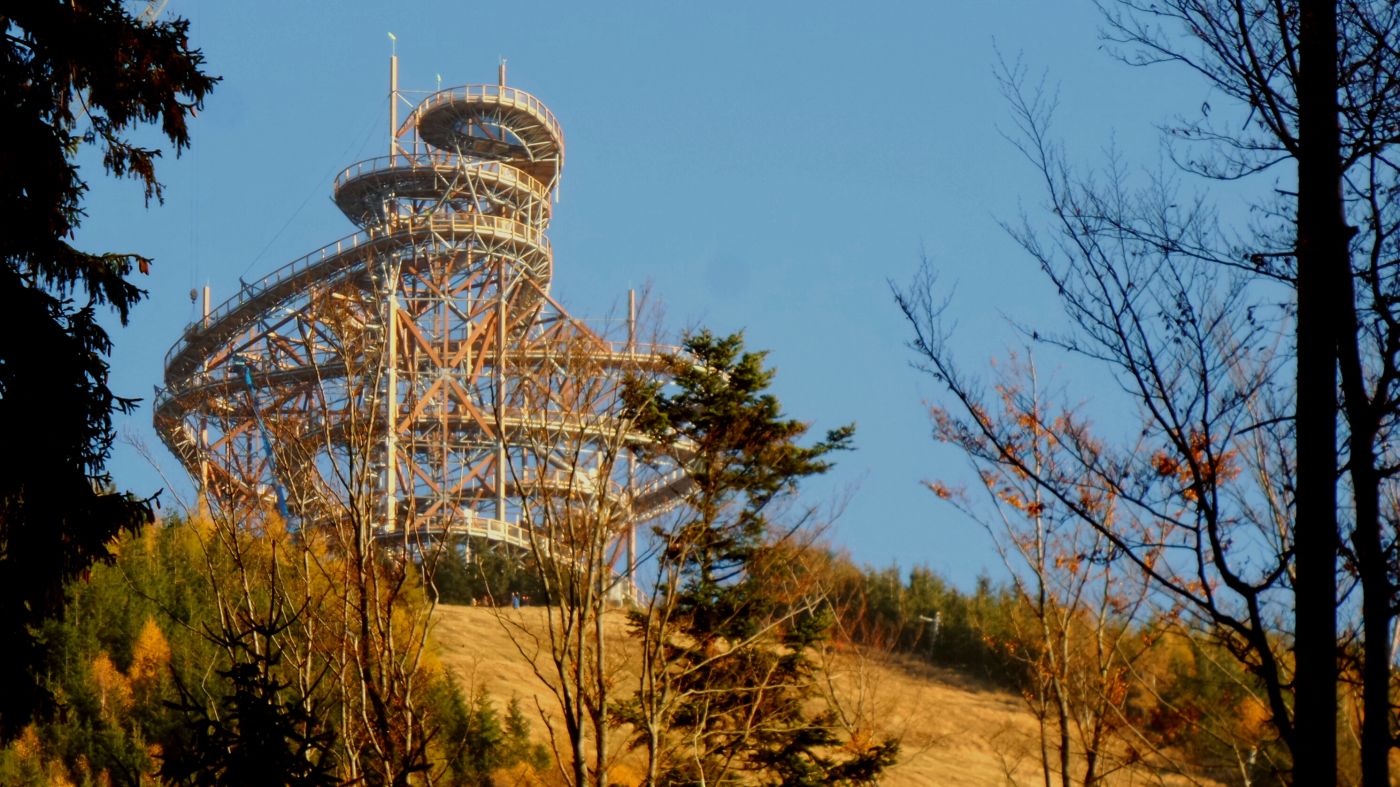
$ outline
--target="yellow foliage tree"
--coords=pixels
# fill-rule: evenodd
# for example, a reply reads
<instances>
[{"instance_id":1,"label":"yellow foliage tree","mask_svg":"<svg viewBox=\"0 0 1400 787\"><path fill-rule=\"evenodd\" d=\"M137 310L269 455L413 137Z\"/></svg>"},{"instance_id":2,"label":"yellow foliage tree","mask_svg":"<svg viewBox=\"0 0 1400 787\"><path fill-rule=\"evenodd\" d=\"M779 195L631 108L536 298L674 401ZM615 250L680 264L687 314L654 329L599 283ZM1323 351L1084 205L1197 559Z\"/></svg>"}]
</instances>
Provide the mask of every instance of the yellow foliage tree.
<instances>
[{"instance_id":1,"label":"yellow foliage tree","mask_svg":"<svg viewBox=\"0 0 1400 787\"><path fill-rule=\"evenodd\" d=\"M114 720L132 706L133 700L131 683L112 661L104 650L94 658L91 668L93 680L96 688L102 715L109 720Z\"/></svg>"},{"instance_id":2,"label":"yellow foliage tree","mask_svg":"<svg viewBox=\"0 0 1400 787\"><path fill-rule=\"evenodd\" d=\"M153 618L148 617L139 633L134 646L132 662L127 673L127 679L136 700L144 704L158 698L159 691L165 682L171 657L171 650L165 635Z\"/></svg>"}]
</instances>

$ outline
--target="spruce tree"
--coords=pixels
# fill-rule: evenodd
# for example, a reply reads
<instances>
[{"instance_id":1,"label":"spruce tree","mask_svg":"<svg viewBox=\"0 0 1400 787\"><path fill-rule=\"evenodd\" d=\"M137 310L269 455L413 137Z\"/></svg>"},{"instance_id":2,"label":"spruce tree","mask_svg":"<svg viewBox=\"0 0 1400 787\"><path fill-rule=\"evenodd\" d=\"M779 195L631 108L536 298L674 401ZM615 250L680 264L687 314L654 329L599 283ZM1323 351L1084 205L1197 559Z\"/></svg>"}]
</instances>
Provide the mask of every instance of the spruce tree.
<instances>
[{"instance_id":1,"label":"spruce tree","mask_svg":"<svg viewBox=\"0 0 1400 787\"><path fill-rule=\"evenodd\" d=\"M673 784L721 783L749 779L786 784L843 784L869 781L895 757L895 743L878 744L843 759L832 754L838 741L830 718L809 712L803 687L813 684L816 668L810 654L827 639L831 613L821 596L791 592L793 583L777 581L780 574L791 579L794 560L770 514L774 502L796 490L800 481L830 469L830 453L849 448L855 426L839 427L811 446L800 445L809 425L784 417L778 399L768 391L775 372L765 366L765 353L745 351L742 333L720 338L704 330L686 338L683 353L671 360L669 381L633 381L624 395L629 414L652 441L645 456L664 455L684 466L690 483L679 519L654 531L660 543L661 598L646 611L634 612L634 629L659 641L657 672L673 702L663 704L640 697L618 710L617 717L645 727L640 715L663 716L669 739L684 742L686 757L654 752L651 782Z\"/></svg>"},{"instance_id":2,"label":"spruce tree","mask_svg":"<svg viewBox=\"0 0 1400 787\"><path fill-rule=\"evenodd\" d=\"M0 7L0 124L7 140L0 156L0 208L7 220L0 238L0 429L13 449L0 453L0 641L0 671L7 679L0 697L0 740L14 734L51 703L42 687L45 653L33 632L63 612L65 583L111 557L108 546L115 536L152 520L151 502L112 490L105 468L114 437L112 413L131 411L136 401L120 397L108 387L109 336L99 317L109 309L123 325L144 292L133 283L134 274L147 272L152 260L134 253L82 251L71 243L85 213L81 200L87 188L76 161L79 149L95 145L109 174L139 180L148 200L162 196L154 167L161 150L140 146L128 136L136 128L152 124L178 151L189 144L187 121L217 81L203 72L203 55L189 45L186 20L138 21L121 1L6 0Z\"/></svg>"}]
</instances>

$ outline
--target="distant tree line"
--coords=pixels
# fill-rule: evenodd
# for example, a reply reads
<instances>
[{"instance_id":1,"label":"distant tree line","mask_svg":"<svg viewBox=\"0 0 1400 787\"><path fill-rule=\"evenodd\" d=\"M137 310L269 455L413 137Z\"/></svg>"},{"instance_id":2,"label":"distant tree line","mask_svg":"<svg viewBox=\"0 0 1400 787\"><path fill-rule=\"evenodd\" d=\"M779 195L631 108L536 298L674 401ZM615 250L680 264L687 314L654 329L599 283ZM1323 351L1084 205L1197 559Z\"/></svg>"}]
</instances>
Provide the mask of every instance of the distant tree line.
<instances>
[{"instance_id":1,"label":"distant tree line","mask_svg":"<svg viewBox=\"0 0 1400 787\"><path fill-rule=\"evenodd\" d=\"M1063 673L1069 715L1081 718L1094 706L1105 719L1096 749L1070 725L1067 772L1081 782L1085 756L1097 756L1100 776L1123 767L1210 779L1220 784L1249 785L1278 779L1278 762L1286 761L1287 750L1272 732L1259 683L1217 643L1168 616L1137 623L1112 614L1101 620L1083 609L1068 616L1066 637L1074 653L1086 658L1107 632L1122 632L1109 665L1125 665L1108 684L1098 680L1100 663L1072 658ZM1034 609L1009 581L980 576L970 591L958 588L927 567L859 567L839 554L829 554L825 566L841 639L860 647L905 656L911 669L921 663L948 669L1026 698L1035 713L1037 693L1047 682L1044 638ZM1343 747L1343 771L1357 772L1359 748ZM1046 773L1057 777L1061 766L1052 762Z\"/></svg>"},{"instance_id":2,"label":"distant tree line","mask_svg":"<svg viewBox=\"0 0 1400 787\"><path fill-rule=\"evenodd\" d=\"M425 566L431 590L439 603L463 605L510 606L515 596L524 604L542 605L550 603L547 590L539 578L532 555L497 548L482 538L452 540L448 548L435 552Z\"/></svg>"}]
</instances>

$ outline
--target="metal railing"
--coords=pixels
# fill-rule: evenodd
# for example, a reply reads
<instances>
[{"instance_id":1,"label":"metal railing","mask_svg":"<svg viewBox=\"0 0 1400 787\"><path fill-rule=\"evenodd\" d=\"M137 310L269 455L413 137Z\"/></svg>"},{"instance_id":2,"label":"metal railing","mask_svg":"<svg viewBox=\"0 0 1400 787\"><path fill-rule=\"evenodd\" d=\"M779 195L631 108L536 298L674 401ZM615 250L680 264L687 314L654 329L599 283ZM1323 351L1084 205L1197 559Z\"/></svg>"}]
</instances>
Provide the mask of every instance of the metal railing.
<instances>
[{"instance_id":1,"label":"metal railing","mask_svg":"<svg viewBox=\"0 0 1400 787\"><path fill-rule=\"evenodd\" d=\"M448 218L434 218L428 221L391 225L389 232L370 230L357 232L292 261L259 280L242 288L238 294L224 301L204 318L188 326L166 354L164 360L167 371L173 360L185 352L193 339L209 332L244 304L290 280L307 276L313 270L324 266L335 269L346 264L342 257L354 257L363 249L402 239L421 232L470 232L484 228L498 234L505 234L538 248L548 257L552 257L552 248L543 230L505 217L482 214L458 214Z\"/></svg>"},{"instance_id":2,"label":"metal railing","mask_svg":"<svg viewBox=\"0 0 1400 787\"><path fill-rule=\"evenodd\" d=\"M519 524L482 515L457 514L428 517L396 532L380 529L376 535L382 541L407 538L411 541L417 536L467 535L505 542L524 549L530 549L530 538L525 528Z\"/></svg>"},{"instance_id":3,"label":"metal railing","mask_svg":"<svg viewBox=\"0 0 1400 787\"><path fill-rule=\"evenodd\" d=\"M380 234L370 230L358 232L336 241L286 264L254 283L245 285L237 294L227 299L211 310L208 315L188 325L166 354L164 360L166 367L187 348L191 339L206 332L224 319L253 295L260 294L321 264L326 260L344 254L347 249L353 251L367 245Z\"/></svg>"},{"instance_id":4,"label":"metal railing","mask_svg":"<svg viewBox=\"0 0 1400 787\"><path fill-rule=\"evenodd\" d=\"M344 169L335 179L333 189L338 193L347 183L361 177L395 171L405 172L454 170L462 166L490 176L502 184L518 186L540 199L548 199L549 190L545 184L517 167L503 162L482 159L470 160L453 154L437 152L433 153L402 153L365 160Z\"/></svg>"},{"instance_id":5,"label":"metal railing","mask_svg":"<svg viewBox=\"0 0 1400 787\"><path fill-rule=\"evenodd\" d=\"M557 144L561 161L564 153L564 140L561 127L553 113L537 97L517 88L495 84L481 84L456 87L435 92L423 100L414 110L408 121L414 124L425 114L439 105L464 101L495 99L498 104L526 109L542 122Z\"/></svg>"}]
</instances>

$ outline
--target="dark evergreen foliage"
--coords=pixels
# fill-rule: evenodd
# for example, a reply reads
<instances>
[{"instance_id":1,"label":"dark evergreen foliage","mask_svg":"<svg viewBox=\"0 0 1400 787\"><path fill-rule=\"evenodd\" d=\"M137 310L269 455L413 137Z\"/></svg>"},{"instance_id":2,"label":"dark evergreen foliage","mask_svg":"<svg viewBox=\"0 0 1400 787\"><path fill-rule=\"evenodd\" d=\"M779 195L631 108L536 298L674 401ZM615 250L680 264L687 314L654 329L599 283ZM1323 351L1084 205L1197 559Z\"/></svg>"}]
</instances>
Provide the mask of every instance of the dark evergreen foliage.
<instances>
[{"instance_id":1,"label":"dark evergreen foliage","mask_svg":"<svg viewBox=\"0 0 1400 787\"><path fill-rule=\"evenodd\" d=\"M896 756L897 743L889 742L844 758L835 755L832 720L808 712L802 687L810 685L816 672L808 652L826 640L832 620L823 600L785 597L773 581L783 569L768 511L771 503L806 478L828 470L830 452L849 448L854 426L840 427L809 448L798 444L809 426L783 417L777 398L767 391L775 373L764 366L765 353L745 352L741 333L721 338L703 330L686 338L683 355L672 360L670 382L633 381L623 397L639 429L653 437L655 451L682 458L692 483L683 520L660 530L663 571L673 571L680 579L663 632L664 660L679 703L670 720L671 731L699 744L689 755L663 761L660 781L669 784L700 784L730 770L747 772L747 777L782 784L838 784L870 780ZM636 702L619 708L619 719L637 711ZM633 622L639 628L651 625L639 615Z\"/></svg>"},{"instance_id":2,"label":"dark evergreen foliage","mask_svg":"<svg viewBox=\"0 0 1400 787\"><path fill-rule=\"evenodd\" d=\"M685 580L676 610L701 639L695 646L702 650L719 637L743 638L763 616L766 596L745 577L745 570L769 541L768 504L781 493L794 491L801 479L825 472L831 464L823 459L831 451L849 449L854 425L830 431L824 440L809 448L796 443L807 432L808 424L783 418L777 398L767 391L775 372L764 367L765 352L744 352L742 333L719 338L704 330L685 339L686 356L672 363L674 393L667 393L659 381L632 383L624 399L634 413L638 429L653 436L662 451L692 455L686 466L694 487L687 500L694 516L674 531L660 534L667 542L664 560L682 564Z\"/></svg>"},{"instance_id":3,"label":"dark evergreen foliage","mask_svg":"<svg viewBox=\"0 0 1400 787\"><path fill-rule=\"evenodd\" d=\"M841 613L844 635L862 646L904 654L944 667L949 667L999 687L1020 691L1026 684L1026 657L1035 644L1021 641L1013 621L1020 602L1009 587L996 585L989 577L980 576L972 593L961 591L926 567L917 566L904 573L897 567L860 569L839 561L831 597Z\"/></svg>"},{"instance_id":4,"label":"dark evergreen foliage","mask_svg":"<svg viewBox=\"0 0 1400 787\"><path fill-rule=\"evenodd\" d=\"M533 742L531 735L531 726L518 697L513 696L508 704L505 722L506 743L505 761L509 764L522 763L541 773L549 767L550 759L547 748L542 744Z\"/></svg>"},{"instance_id":5,"label":"dark evergreen foliage","mask_svg":"<svg viewBox=\"0 0 1400 787\"><path fill-rule=\"evenodd\" d=\"M476 538L461 541L433 555L426 566L431 589L439 603L468 605L475 604L504 606L509 604L513 595L517 594L531 604L547 604L547 594L537 572L532 567L533 556L514 554L493 549L486 539Z\"/></svg>"},{"instance_id":6,"label":"dark evergreen foliage","mask_svg":"<svg viewBox=\"0 0 1400 787\"><path fill-rule=\"evenodd\" d=\"M516 698L511 699L504 724L489 695L479 691L470 699L465 697L454 680L449 677L440 683L433 701L440 723L437 735L444 746L448 769L447 783L472 787L494 787L500 770L522 764L537 771L548 767L548 754L543 745L532 742L530 726Z\"/></svg>"},{"instance_id":7,"label":"dark evergreen foliage","mask_svg":"<svg viewBox=\"0 0 1400 787\"><path fill-rule=\"evenodd\" d=\"M104 467L113 441L112 413L130 411L136 400L119 397L107 387L110 338L98 321L99 309L111 309L123 324L144 293L129 280L137 269L144 273L151 261L134 253L90 253L70 244L83 215L81 201L86 187L74 159L80 147L97 145L108 173L141 181L148 200L162 196L153 165L161 151L136 145L124 135L136 127L153 123L177 151L188 145L187 117L200 106L216 80L202 72L203 56L189 45L185 20L140 24L118 0L63 2L56 0L8 0L0 13L0 124L7 138L0 155L0 209L7 218L0 242L0 422L10 448L0 456L0 640L0 671L8 682L0 697L0 739L11 736L50 702L40 684L44 654L34 638L34 629L63 611L63 584L109 556L108 545L114 536L151 520L150 501L110 490Z\"/></svg>"},{"instance_id":8,"label":"dark evergreen foliage","mask_svg":"<svg viewBox=\"0 0 1400 787\"><path fill-rule=\"evenodd\" d=\"M282 658L275 646L277 630L286 626L253 625L235 638L218 642L239 660L217 673L226 681L229 692L220 698L214 710L176 676L179 701L168 704L184 717L185 724L176 728L175 740L166 748L159 775L173 783L184 785L294 785L301 787L338 784L333 751L335 733L320 717L319 709L288 699L290 684L278 677L277 668Z\"/></svg>"}]
</instances>

